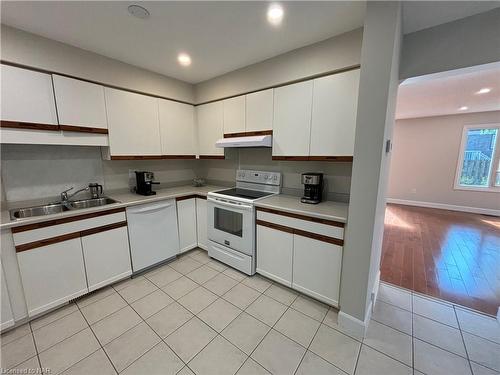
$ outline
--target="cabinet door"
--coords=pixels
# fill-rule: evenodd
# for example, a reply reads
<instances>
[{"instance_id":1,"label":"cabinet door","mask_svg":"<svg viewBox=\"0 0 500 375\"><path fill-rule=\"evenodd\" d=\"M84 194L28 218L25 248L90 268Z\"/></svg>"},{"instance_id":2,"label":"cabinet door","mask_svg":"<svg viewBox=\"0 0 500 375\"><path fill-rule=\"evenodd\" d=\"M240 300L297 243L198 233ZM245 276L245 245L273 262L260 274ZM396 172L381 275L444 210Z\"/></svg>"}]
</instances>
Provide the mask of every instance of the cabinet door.
<instances>
[{"instance_id":1,"label":"cabinet door","mask_svg":"<svg viewBox=\"0 0 500 375\"><path fill-rule=\"evenodd\" d=\"M198 246L208 251L207 221L208 223L207 210L207 204L206 199L196 198L196 210L197 232L197 238Z\"/></svg>"},{"instance_id":2,"label":"cabinet door","mask_svg":"<svg viewBox=\"0 0 500 375\"><path fill-rule=\"evenodd\" d=\"M89 288L89 292L95 290L131 275L131 265L127 226L117 228L81 237L87 277Z\"/></svg>"},{"instance_id":3,"label":"cabinet door","mask_svg":"<svg viewBox=\"0 0 500 375\"><path fill-rule=\"evenodd\" d=\"M347 72L319 78L314 80L313 101L311 135L310 155L315 156L352 156L354 148L354 140L356 124L359 80L359 69Z\"/></svg>"},{"instance_id":4,"label":"cabinet door","mask_svg":"<svg viewBox=\"0 0 500 375\"><path fill-rule=\"evenodd\" d=\"M53 75L54 89L59 123L62 125L107 129L107 123L104 93L104 87L100 85L61 76Z\"/></svg>"},{"instance_id":5,"label":"cabinet door","mask_svg":"<svg viewBox=\"0 0 500 375\"><path fill-rule=\"evenodd\" d=\"M159 118L161 138L162 155L190 155L195 156L197 153L197 142L194 115L194 106L163 99L158 99L159 109Z\"/></svg>"},{"instance_id":6,"label":"cabinet door","mask_svg":"<svg viewBox=\"0 0 500 375\"><path fill-rule=\"evenodd\" d=\"M291 288L292 282L292 269L293 247L293 234L263 226L257 224L257 245L256 249L257 265L257 272L269 278L285 285Z\"/></svg>"},{"instance_id":7,"label":"cabinet door","mask_svg":"<svg viewBox=\"0 0 500 375\"><path fill-rule=\"evenodd\" d=\"M196 198L191 198L178 201L177 206L178 223L180 248L179 253L183 253L196 247L197 245L197 219L196 202Z\"/></svg>"},{"instance_id":8,"label":"cabinet door","mask_svg":"<svg viewBox=\"0 0 500 375\"><path fill-rule=\"evenodd\" d=\"M293 276L293 288L331 305L338 306L340 279L342 255L342 247L325 242L298 235L294 235Z\"/></svg>"},{"instance_id":9,"label":"cabinet door","mask_svg":"<svg viewBox=\"0 0 500 375\"><path fill-rule=\"evenodd\" d=\"M57 306L88 292L80 237L48 245L17 253L18 260L29 316L34 316Z\"/></svg>"},{"instance_id":10,"label":"cabinet door","mask_svg":"<svg viewBox=\"0 0 500 375\"><path fill-rule=\"evenodd\" d=\"M208 156L224 155L224 149L215 147L215 142L223 137L223 105L222 101L201 105L196 107L197 113L197 127L198 135L199 155Z\"/></svg>"},{"instance_id":11,"label":"cabinet door","mask_svg":"<svg viewBox=\"0 0 500 375\"><path fill-rule=\"evenodd\" d=\"M51 75L1 64L1 77L1 120L20 122L35 123L58 126L52 83L52 79Z\"/></svg>"},{"instance_id":12,"label":"cabinet door","mask_svg":"<svg viewBox=\"0 0 500 375\"><path fill-rule=\"evenodd\" d=\"M1 299L0 314L1 321L0 322L0 331L1 331L14 325L14 319L9 294L7 288L5 277L3 270L3 267L0 262L0 284L1 289L0 290L1 294L0 295Z\"/></svg>"},{"instance_id":13,"label":"cabinet door","mask_svg":"<svg viewBox=\"0 0 500 375\"><path fill-rule=\"evenodd\" d=\"M158 113L158 100L157 98L105 87L106 106L108 121L110 152L111 156L125 155L134 156L157 156L161 155L160 135Z\"/></svg>"},{"instance_id":14,"label":"cabinet door","mask_svg":"<svg viewBox=\"0 0 500 375\"><path fill-rule=\"evenodd\" d=\"M273 130L273 89L269 89L245 95L246 97L246 131L248 132L252 131Z\"/></svg>"},{"instance_id":15,"label":"cabinet door","mask_svg":"<svg viewBox=\"0 0 500 375\"><path fill-rule=\"evenodd\" d=\"M226 134L242 132L245 132L245 96L238 96L238 97L227 99L223 101L223 133Z\"/></svg>"},{"instance_id":16,"label":"cabinet door","mask_svg":"<svg viewBox=\"0 0 500 375\"><path fill-rule=\"evenodd\" d=\"M274 110L273 133L273 156L309 156L310 133L312 100L313 81L307 81L278 88L274 90Z\"/></svg>"}]
</instances>

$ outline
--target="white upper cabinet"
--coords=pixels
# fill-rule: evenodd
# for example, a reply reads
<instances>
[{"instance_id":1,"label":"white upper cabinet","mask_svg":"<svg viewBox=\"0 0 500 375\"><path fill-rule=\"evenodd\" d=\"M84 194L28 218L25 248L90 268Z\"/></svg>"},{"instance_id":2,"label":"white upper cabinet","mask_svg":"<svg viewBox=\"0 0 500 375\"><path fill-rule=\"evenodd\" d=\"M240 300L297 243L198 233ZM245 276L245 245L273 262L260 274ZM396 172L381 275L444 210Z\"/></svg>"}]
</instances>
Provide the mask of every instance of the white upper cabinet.
<instances>
[{"instance_id":1,"label":"white upper cabinet","mask_svg":"<svg viewBox=\"0 0 500 375\"><path fill-rule=\"evenodd\" d=\"M245 95L246 97L246 126L245 131L249 132L252 131L273 130L273 89L269 89Z\"/></svg>"},{"instance_id":2,"label":"white upper cabinet","mask_svg":"<svg viewBox=\"0 0 500 375\"><path fill-rule=\"evenodd\" d=\"M105 87L106 106L108 121L110 152L111 156L125 155L130 156L138 155L145 156L157 156L161 155L161 149L158 110L158 99L152 97Z\"/></svg>"},{"instance_id":3,"label":"white upper cabinet","mask_svg":"<svg viewBox=\"0 0 500 375\"><path fill-rule=\"evenodd\" d=\"M107 123L104 90L103 86L83 81L56 75L53 75L54 88L58 115L59 119L59 124L64 125L95 128L107 129Z\"/></svg>"},{"instance_id":4,"label":"white upper cabinet","mask_svg":"<svg viewBox=\"0 0 500 375\"><path fill-rule=\"evenodd\" d=\"M10 66L1 64L1 120L8 121L35 123L58 126L54 97L51 75L20 68Z\"/></svg>"},{"instance_id":5,"label":"white upper cabinet","mask_svg":"<svg viewBox=\"0 0 500 375\"><path fill-rule=\"evenodd\" d=\"M211 103L202 105L196 107L197 116L198 138L199 156L217 156L224 155L224 149L215 147L215 142L223 137L223 102L221 101Z\"/></svg>"},{"instance_id":6,"label":"white upper cabinet","mask_svg":"<svg viewBox=\"0 0 500 375\"><path fill-rule=\"evenodd\" d=\"M223 101L223 134L245 132L245 96L237 96L239 97L230 98Z\"/></svg>"},{"instance_id":7,"label":"white upper cabinet","mask_svg":"<svg viewBox=\"0 0 500 375\"><path fill-rule=\"evenodd\" d=\"M158 99L159 111L159 117L162 155L191 155L195 156L197 153L197 146L196 131L194 117L194 106L163 99Z\"/></svg>"},{"instance_id":8,"label":"white upper cabinet","mask_svg":"<svg viewBox=\"0 0 500 375\"><path fill-rule=\"evenodd\" d=\"M313 85L312 80L299 83L293 84L274 89L274 110L273 133L273 156L309 156L311 117Z\"/></svg>"},{"instance_id":9,"label":"white upper cabinet","mask_svg":"<svg viewBox=\"0 0 500 375\"><path fill-rule=\"evenodd\" d=\"M353 156L358 96L359 78L359 69L320 78L314 80L311 138L310 151L310 155L315 156Z\"/></svg>"}]
</instances>

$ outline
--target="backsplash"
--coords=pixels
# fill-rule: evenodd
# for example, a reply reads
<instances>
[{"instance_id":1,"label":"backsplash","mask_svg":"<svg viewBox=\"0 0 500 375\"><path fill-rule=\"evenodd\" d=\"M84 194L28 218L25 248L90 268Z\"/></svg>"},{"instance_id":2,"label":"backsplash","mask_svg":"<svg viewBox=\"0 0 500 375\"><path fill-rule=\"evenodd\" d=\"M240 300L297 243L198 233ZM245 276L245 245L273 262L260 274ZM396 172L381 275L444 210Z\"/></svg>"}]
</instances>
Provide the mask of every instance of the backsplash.
<instances>
[{"instance_id":1,"label":"backsplash","mask_svg":"<svg viewBox=\"0 0 500 375\"><path fill-rule=\"evenodd\" d=\"M129 182L128 175L129 169L138 170L147 170L155 173L155 179L161 183L157 188L187 184L191 183L192 179L202 173L198 171L196 160L176 160L110 161L102 160L100 148L94 147L35 145L14 145L6 144L1 146L1 173L3 189L2 200L15 201L56 197L62 191L72 186L76 188L85 186L90 182L98 182L104 186L104 191L129 188Z\"/></svg>"},{"instance_id":2,"label":"backsplash","mask_svg":"<svg viewBox=\"0 0 500 375\"><path fill-rule=\"evenodd\" d=\"M272 161L271 148L226 149L226 160L166 160L112 161L102 160L99 147L91 147L36 145L15 145L5 144L1 149L2 200L15 201L56 197L62 191L72 186L77 188L85 186L90 182L97 182L103 185L105 191L129 188L129 170L147 170L155 173L155 179L161 183L157 188L188 184L197 176L205 178L208 183L233 186L237 169L250 169L282 172L282 193L301 196L304 188L300 180L301 174L307 172L323 172L328 200L348 202L349 197L352 163Z\"/></svg>"},{"instance_id":3,"label":"backsplash","mask_svg":"<svg viewBox=\"0 0 500 375\"><path fill-rule=\"evenodd\" d=\"M234 181L237 169L245 169L282 172L282 193L299 196L303 194L303 186L301 183L301 174L308 172L320 172L324 174L325 187L325 191L329 200L348 202L350 190L352 167L352 163L313 162L309 161L297 162L299 161L272 161L272 152L270 148L243 148L239 149L230 149L226 150L226 160L204 160L201 162L202 168L201 172L206 174L203 176L210 182L215 183L219 181Z\"/></svg>"}]
</instances>

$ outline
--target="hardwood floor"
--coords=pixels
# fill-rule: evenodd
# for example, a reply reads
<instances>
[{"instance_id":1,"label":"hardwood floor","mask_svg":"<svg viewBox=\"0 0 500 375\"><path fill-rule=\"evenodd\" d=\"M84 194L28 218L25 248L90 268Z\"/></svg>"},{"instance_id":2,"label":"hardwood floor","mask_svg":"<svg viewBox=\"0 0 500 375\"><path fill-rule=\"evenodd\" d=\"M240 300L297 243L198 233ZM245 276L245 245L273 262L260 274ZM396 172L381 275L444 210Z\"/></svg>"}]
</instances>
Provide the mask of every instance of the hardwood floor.
<instances>
[{"instance_id":1,"label":"hardwood floor","mask_svg":"<svg viewBox=\"0 0 500 375\"><path fill-rule=\"evenodd\" d=\"M381 280L412 290L453 302L492 315L496 315L500 302L500 217L428 208L388 204L386 210L384 237L381 264Z\"/></svg>"}]
</instances>

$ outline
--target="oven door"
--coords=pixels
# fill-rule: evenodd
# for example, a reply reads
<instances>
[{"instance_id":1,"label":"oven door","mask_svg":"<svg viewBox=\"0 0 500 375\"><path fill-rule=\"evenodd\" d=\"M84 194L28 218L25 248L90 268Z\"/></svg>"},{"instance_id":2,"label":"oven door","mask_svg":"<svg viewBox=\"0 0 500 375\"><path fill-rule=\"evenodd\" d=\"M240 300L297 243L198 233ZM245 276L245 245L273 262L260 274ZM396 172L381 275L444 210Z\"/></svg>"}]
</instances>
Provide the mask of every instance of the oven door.
<instances>
[{"instance_id":1,"label":"oven door","mask_svg":"<svg viewBox=\"0 0 500 375\"><path fill-rule=\"evenodd\" d=\"M253 205L221 198L208 197L207 202L208 226L208 238L213 241L251 256L254 256L254 242L255 234L254 211Z\"/></svg>"}]
</instances>

